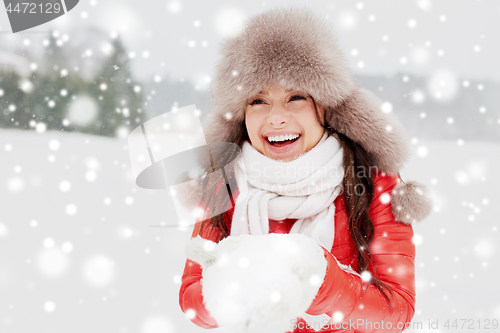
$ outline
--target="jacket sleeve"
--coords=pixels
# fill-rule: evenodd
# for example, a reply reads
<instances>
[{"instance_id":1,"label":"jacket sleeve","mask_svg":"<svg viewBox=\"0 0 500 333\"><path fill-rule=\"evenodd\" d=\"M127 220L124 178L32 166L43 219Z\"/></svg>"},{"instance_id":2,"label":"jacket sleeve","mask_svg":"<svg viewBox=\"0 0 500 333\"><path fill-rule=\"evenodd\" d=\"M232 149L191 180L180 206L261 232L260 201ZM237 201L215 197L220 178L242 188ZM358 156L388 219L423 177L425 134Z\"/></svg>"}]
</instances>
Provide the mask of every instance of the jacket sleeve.
<instances>
[{"instance_id":1,"label":"jacket sleeve","mask_svg":"<svg viewBox=\"0 0 500 333\"><path fill-rule=\"evenodd\" d=\"M181 309L192 322L198 326L206 329L219 327L216 321L210 314L206 308L202 292L202 274L203 270L200 264L187 258L186 262L181 280L181 286L179 292L179 302ZM200 235L202 220L195 223L191 239L199 235L203 238L208 239L214 242L219 242L222 237L222 235L219 229L211 226L206 227ZM225 223L227 230L231 230L231 219L234 212L234 207L229 203L226 212L222 214L223 222ZM199 207L206 212L205 218L209 215L204 203L202 202ZM221 181L218 183L216 191L220 191L225 183ZM233 198L237 198L240 192L236 188L233 194Z\"/></svg>"},{"instance_id":2,"label":"jacket sleeve","mask_svg":"<svg viewBox=\"0 0 500 333\"><path fill-rule=\"evenodd\" d=\"M211 317L205 306L202 293L202 267L197 262L187 259L181 281L181 285L179 293L179 303L182 310L193 323L203 328L217 328L218 326L214 318ZM196 237L199 233L201 222L196 222L191 238ZM216 241L213 237L207 237L207 235L200 235L204 238Z\"/></svg>"},{"instance_id":3,"label":"jacket sleeve","mask_svg":"<svg viewBox=\"0 0 500 333\"><path fill-rule=\"evenodd\" d=\"M324 253L327 262L327 271L323 282L313 302L306 312L312 315L319 315L325 313L333 318L340 319L342 324L359 332L365 333L378 331L383 327L383 332L401 332L413 317L415 310L415 282L414 267L415 247L413 241L413 230L411 226L396 221L392 213L390 201L392 190L399 181L399 177L382 174L375 177L374 182L375 188L373 200L370 209L370 215L374 225L375 234L370 247L372 259L369 269L373 277L375 272L377 277L391 289L392 295L386 291L390 300L389 305L381 292L371 283L363 282L360 276L347 272L341 268L332 254L323 247Z\"/></svg>"},{"instance_id":4,"label":"jacket sleeve","mask_svg":"<svg viewBox=\"0 0 500 333\"><path fill-rule=\"evenodd\" d=\"M179 303L182 310L193 323L203 328L217 328L218 325L216 321L209 313L205 306L202 290L202 267L197 262L187 259L181 281L181 285L179 293ZM208 226L200 236L207 239L217 242L221 239L219 230ZM233 208L231 208L222 217L229 231L231 223L230 216L232 216ZM196 222L191 238L195 237L199 234L202 222Z\"/></svg>"}]
</instances>

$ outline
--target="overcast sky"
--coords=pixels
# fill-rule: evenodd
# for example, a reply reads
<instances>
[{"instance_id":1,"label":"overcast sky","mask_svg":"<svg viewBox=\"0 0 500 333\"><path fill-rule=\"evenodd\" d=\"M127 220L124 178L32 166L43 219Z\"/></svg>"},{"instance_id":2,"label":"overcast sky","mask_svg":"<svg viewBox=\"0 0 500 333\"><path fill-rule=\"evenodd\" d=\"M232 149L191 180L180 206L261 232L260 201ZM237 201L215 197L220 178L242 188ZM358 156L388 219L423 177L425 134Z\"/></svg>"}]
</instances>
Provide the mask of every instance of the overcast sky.
<instances>
[{"instance_id":1,"label":"overcast sky","mask_svg":"<svg viewBox=\"0 0 500 333\"><path fill-rule=\"evenodd\" d=\"M500 1L490 0L428 0L314 1L308 0L307 6L328 18L338 35L342 46L349 59L352 70L357 73L391 75L399 71L420 75L432 75L438 71L446 71L460 78L491 79L500 82L500 69L497 62L500 57ZM117 32L122 36L129 51L136 55L132 60L134 74L141 79L150 79L157 75L164 77L171 75L175 78L183 77L193 81L202 89L207 87L214 70L219 44L224 37L239 27L244 19L273 7L298 4L305 5L306 1L231 1L199 0L195 1L111 0L82 0L72 11L57 19L19 34L0 33L0 46L11 49L22 46L25 39L35 40L40 31L57 30L71 37L77 34L77 30L87 25L97 25L109 32ZM0 10L0 26L3 32L11 31L5 10ZM31 43L27 48L37 47ZM91 50L96 54L99 50Z\"/></svg>"}]
</instances>

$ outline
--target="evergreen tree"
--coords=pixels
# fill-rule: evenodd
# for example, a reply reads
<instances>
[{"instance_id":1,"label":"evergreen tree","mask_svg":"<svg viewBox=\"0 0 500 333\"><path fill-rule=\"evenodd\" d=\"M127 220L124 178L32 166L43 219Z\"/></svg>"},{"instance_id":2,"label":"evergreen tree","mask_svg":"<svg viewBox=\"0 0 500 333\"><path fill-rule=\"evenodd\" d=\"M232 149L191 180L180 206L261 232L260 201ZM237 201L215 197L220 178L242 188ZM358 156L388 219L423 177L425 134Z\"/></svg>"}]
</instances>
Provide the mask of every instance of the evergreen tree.
<instances>
[{"instance_id":1,"label":"evergreen tree","mask_svg":"<svg viewBox=\"0 0 500 333\"><path fill-rule=\"evenodd\" d=\"M135 86L141 87L132 76L129 65L129 58L121 39L118 37L111 41L113 49L110 55L104 62L98 74L90 87L89 92L99 100L100 110L99 116L96 123L97 127L97 134L108 136L115 136L118 128L122 126L131 129L145 121L145 114L141 108L141 103L143 99L143 94L142 89L134 89Z\"/></svg>"},{"instance_id":2,"label":"evergreen tree","mask_svg":"<svg viewBox=\"0 0 500 333\"><path fill-rule=\"evenodd\" d=\"M20 76L16 72L9 70L0 70L0 126L5 128L10 127L19 128L23 128L29 119L29 118L23 110L25 98L25 93L19 89Z\"/></svg>"}]
</instances>

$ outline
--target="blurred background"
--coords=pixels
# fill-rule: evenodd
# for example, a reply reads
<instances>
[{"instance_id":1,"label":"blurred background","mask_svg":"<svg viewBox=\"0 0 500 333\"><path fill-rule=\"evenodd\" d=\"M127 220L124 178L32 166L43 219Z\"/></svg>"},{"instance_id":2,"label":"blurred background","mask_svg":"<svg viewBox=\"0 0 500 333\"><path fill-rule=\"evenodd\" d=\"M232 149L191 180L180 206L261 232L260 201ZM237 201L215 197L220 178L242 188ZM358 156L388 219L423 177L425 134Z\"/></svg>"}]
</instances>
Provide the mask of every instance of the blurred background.
<instances>
[{"instance_id":1,"label":"blurred background","mask_svg":"<svg viewBox=\"0 0 500 333\"><path fill-rule=\"evenodd\" d=\"M396 113L411 137L412 159L401 172L403 180L417 180L431 187L436 207L428 218L415 226L417 300L415 321L423 324L412 332L494 331L494 320L500 319L498 244L500 221L500 195L495 186L500 185L500 72L496 63L500 56L500 3L494 0L324 1L220 1L82 0L73 10L53 21L13 35L4 6L0 8L0 332L81 332L158 333L206 331L192 324L178 306L178 292L185 261L184 246L191 236L192 228L157 228L177 218L168 192L138 188L131 168L127 145L127 135L144 121L194 103L202 118L210 111L209 88L221 40L241 30L246 18L276 6L303 5L325 16L331 22L357 83L377 93L384 101L384 111ZM222 327L213 332L226 332Z\"/></svg>"}]
</instances>

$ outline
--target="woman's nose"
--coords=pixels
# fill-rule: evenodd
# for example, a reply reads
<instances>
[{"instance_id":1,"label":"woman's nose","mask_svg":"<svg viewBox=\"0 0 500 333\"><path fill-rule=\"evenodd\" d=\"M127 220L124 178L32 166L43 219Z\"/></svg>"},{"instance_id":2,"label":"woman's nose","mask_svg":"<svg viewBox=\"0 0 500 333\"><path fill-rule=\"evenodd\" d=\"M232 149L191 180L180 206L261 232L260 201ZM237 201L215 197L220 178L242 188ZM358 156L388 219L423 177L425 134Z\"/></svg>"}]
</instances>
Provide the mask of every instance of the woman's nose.
<instances>
[{"instance_id":1,"label":"woman's nose","mask_svg":"<svg viewBox=\"0 0 500 333\"><path fill-rule=\"evenodd\" d=\"M289 121L290 117L288 113L284 107L279 105L273 105L268 118L269 124L276 127L282 126L286 124Z\"/></svg>"}]
</instances>

